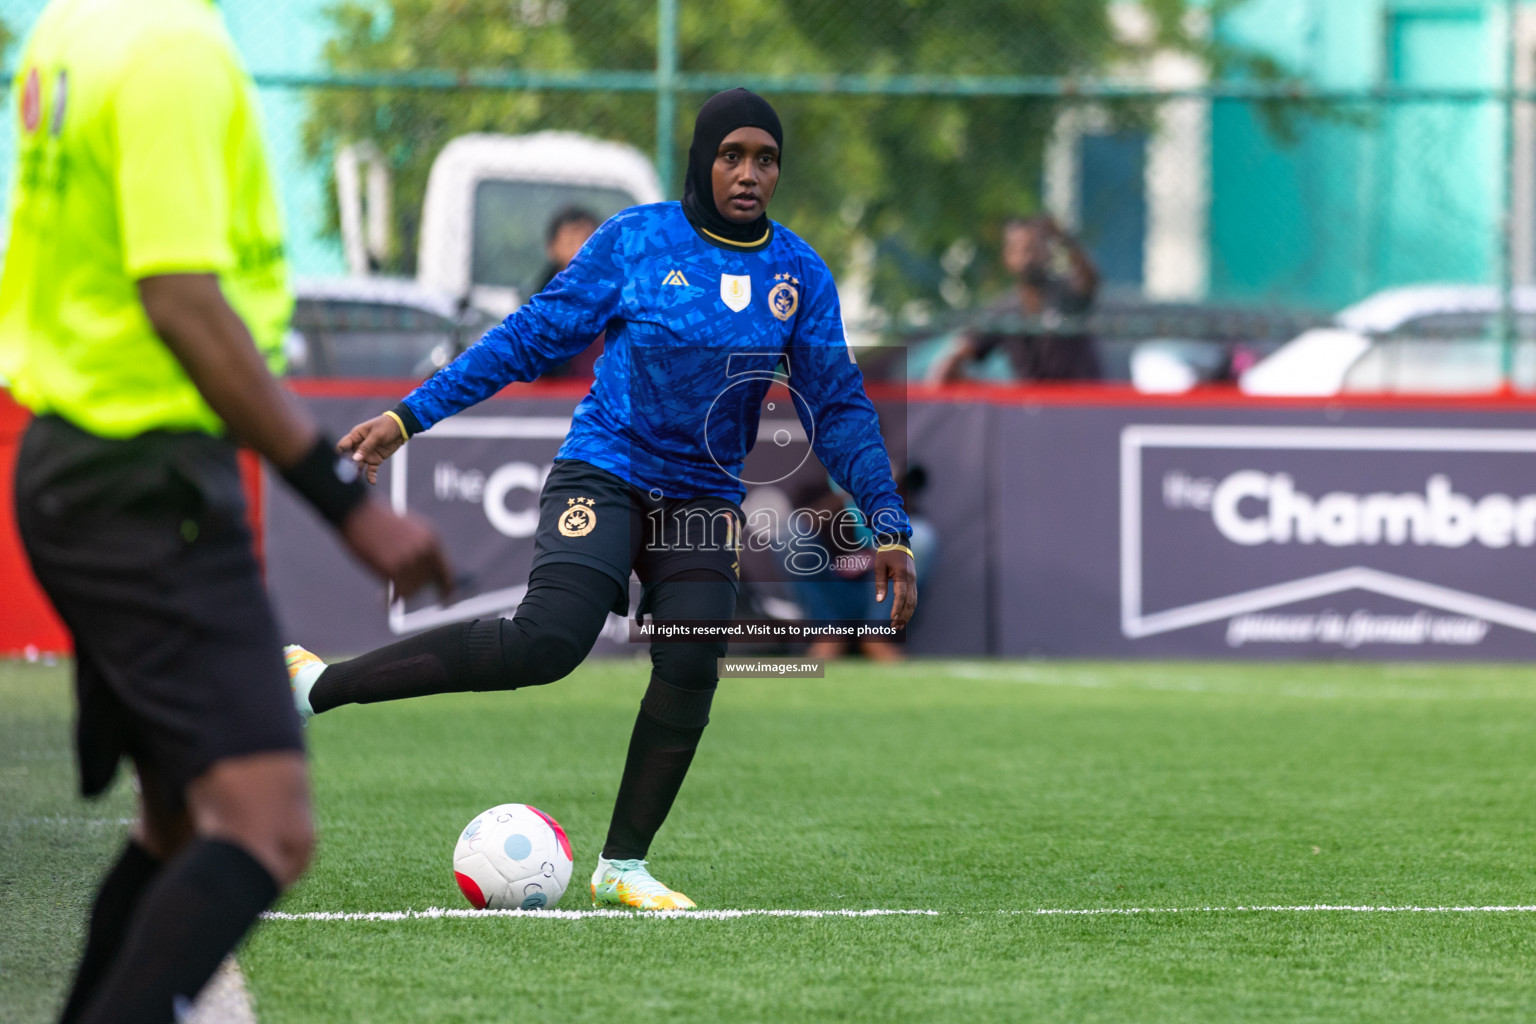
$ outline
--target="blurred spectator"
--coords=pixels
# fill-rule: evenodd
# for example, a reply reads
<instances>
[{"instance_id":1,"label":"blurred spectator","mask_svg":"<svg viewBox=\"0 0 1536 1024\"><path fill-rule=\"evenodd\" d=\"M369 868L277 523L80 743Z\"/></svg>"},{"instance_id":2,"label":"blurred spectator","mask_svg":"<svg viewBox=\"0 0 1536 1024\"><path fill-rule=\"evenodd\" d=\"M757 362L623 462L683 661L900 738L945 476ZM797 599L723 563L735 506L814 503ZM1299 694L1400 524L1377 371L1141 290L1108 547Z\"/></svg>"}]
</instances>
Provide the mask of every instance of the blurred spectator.
<instances>
[{"instance_id":1,"label":"blurred spectator","mask_svg":"<svg viewBox=\"0 0 1536 1024\"><path fill-rule=\"evenodd\" d=\"M793 592L805 618L817 620L886 622L889 618L889 604L875 602L872 536L849 495L830 480L824 479L801 494L795 508L811 511L816 517L818 532L805 540L820 547L825 556L821 570L805 576L785 563L786 576L794 580ZM897 485L912 524L911 544L919 592L930 575L937 556L937 535L931 523L920 513L918 499L927 482L923 466L914 466L897 478ZM824 660L856 652L876 661L901 661L904 656L900 645L879 641L822 640L810 645L805 656ZM840 514L851 515L862 525L851 533L833 527L834 517Z\"/></svg>"},{"instance_id":2,"label":"blurred spectator","mask_svg":"<svg viewBox=\"0 0 1536 1024\"><path fill-rule=\"evenodd\" d=\"M546 229L546 254L548 261L534 293L542 291L564 270L599 226L598 219L590 211L578 206L566 206L553 216ZM586 349L565 363L542 375L547 378L568 378L589 379L593 377L595 363L604 351L604 336L600 333Z\"/></svg>"},{"instance_id":3,"label":"blurred spectator","mask_svg":"<svg viewBox=\"0 0 1536 1024\"><path fill-rule=\"evenodd\" d=\"M1076 238L1061 229L1053 217L1043 215L1026 219L1012 218L1004 225L1002 258L1005 269L1015 285L1015 298L1004 311L1021 313L1025 324L1022 333L965 331L935 363L928 379L935 384L959 379L965 364L982 360L1001 346L1019 380L1067 380L1098 379L1102 372L1090 337L1070 322L1090 312L1100 281L1097 269Z\"/></svg>"},{"instance_id":4,"label":"blurred spectator","mask_svg":"<svg viewBox=\"0 0 1536 1024\"><path fill-rule=\"evenodd\" d=\"M548 261L534 293L545 289L555 277L565 269L599 225L598 219L586 209L576 206L569 206L560 210L553 216L546 229L546 255Z\"/></svg>"}]
</instances>

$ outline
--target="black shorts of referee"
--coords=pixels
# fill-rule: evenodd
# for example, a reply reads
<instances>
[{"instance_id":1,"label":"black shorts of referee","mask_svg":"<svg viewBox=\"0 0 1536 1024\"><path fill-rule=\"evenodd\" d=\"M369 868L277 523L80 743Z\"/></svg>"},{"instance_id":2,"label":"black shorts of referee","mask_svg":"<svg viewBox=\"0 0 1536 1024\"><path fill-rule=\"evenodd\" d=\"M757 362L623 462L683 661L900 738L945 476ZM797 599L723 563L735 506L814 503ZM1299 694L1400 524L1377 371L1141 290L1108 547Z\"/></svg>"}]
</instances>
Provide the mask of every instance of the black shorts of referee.
<instances>
[{"instance_id":1,"label":"black shorts of referee","mask_svg":"<svg viewBox=\"0 0 1536 1024\"><path fill-rule=\"evenodd\" d=\"M180 808L188 785L218 760L263 752L303 750L301 726L292 702L279 636L255 559L234 445L203 433L150 432L128 440L103 439L54 416L41 416L29 426L18 455L15 486L19 531L35 574L71 632L76 648L77 744L81 792L92 797L110 785L121 757L129 756L159 788L163 807Z\"/></svg>"},{"instance_id":2,"label":"black shorts of referee","mask_svg":"<svg viewBox=\"0 0 1536 1024\"><path fill-rule=\"evenodd\" d=\"M739 588L739 547L744 516L739 505L729 499L713 496L678 498L636 487L615 474L580 460L557 460L542 489L533 569L552 563L577 563L602 571L618 582L620 594L611 610L621 616L628 613L630 576L632 569L644 588L636 617L646 612L653 586L689 570L710 570ZM722 614L729 618L734 609L723 609Z\"/></svg>"}]
</instances>

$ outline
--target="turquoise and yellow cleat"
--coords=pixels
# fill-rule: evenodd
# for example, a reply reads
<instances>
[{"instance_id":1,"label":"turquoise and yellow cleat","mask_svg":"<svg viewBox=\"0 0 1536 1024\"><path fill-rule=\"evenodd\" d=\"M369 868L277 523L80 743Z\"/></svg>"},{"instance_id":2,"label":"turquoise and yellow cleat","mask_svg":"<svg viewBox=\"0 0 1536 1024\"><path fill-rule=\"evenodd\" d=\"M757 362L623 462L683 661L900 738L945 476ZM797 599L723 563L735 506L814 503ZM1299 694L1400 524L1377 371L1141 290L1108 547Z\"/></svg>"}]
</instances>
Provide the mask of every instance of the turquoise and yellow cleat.
<instances>
[{"instance_id":1,"label":"turquoise and yellow cleat","mask_svg":"<svg viewBox=\"0 0 1536 1024\"><path fill-rule=\"evenodd\" d=\"M287 645L283 650L294 701L302 722L306 726L315 713L309 699L312 687L328 666L316 655L299 645Z\"/></svg>"},{"instance_id":2,"label":"turquoise and yellow cleat","mask_svg":"<svg viewBox=\"0 0 1536 1024\"><path fill-rule=\"evenodd\" d=\"M592 899L595 906L627 907L645 910L695 910L696 904L686 896L669 888L651 875L644 860L636 859L625 860L621 859L609 860L601 856L591 882Z\"/></svg>"}]
</instances>

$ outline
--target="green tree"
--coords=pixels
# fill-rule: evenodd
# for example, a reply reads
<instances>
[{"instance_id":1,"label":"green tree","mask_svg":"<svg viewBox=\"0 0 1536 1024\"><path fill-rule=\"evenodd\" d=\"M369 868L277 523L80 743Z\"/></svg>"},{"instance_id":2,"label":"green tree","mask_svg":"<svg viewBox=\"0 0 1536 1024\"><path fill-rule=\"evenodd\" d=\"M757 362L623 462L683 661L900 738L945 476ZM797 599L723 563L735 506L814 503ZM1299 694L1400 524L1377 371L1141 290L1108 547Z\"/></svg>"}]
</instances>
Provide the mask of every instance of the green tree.
<instances>
[{"instance_id":1,"label":"green tree","mask_svg":"<svg viewBox=\"0 0 1536 1024\"><path fill-rule=\"evenodd\" d=\"M786 125L785 175L773 214L809 240L837 268L844 266L858 239L875 241L874 290L878 304L892 310L912 299L936 301L943 278L939 257L959 238L993 240L1004 215L1036 211L1045 148L1061 99L770 93ZM727 5L682 0L679 21L679 59L683 71L737 75L879 73L945 76L1027 75L1066 80L1100 71L1134 55L1116 43L1104 0L970 0L942 5L920 0L733 0ZM649 0L344 0L329 9L336 31L325 53L334 72L410 75L437 68L471 78L476 71L647 71L655 66L656 4ZM480 131L514 133L559 127L624 141L650 152L656 138L654 97L648 91L427 89L393 86L367 89L326 89L316 92L306 130L308 152L322 159L347 142L370 138L380 146L395 173L400 256L396 270L412 270L421 202L431 161L454 135ZM1184 30L1185 0L1158 0L1152 7L1160 46L1196 46ZM699 95L684 95L672 134L680 174ZM977 281L991 266L985 260L968 272Z\"/></svg>"}]
</instances>

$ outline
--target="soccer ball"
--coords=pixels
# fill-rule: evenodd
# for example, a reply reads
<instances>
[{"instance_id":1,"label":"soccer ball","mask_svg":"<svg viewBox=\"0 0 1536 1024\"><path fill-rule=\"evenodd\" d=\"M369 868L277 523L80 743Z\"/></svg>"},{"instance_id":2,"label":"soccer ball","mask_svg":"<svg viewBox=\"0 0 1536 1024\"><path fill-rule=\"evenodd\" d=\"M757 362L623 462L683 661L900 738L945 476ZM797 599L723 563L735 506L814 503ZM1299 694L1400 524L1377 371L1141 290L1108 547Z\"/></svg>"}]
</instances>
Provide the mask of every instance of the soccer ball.
<instances>
[{"instance_id":1,"label":"soccer ball","mask_svg":"<svg viewBox=\"0 0 1536 1024\"><path fill-rule=\"evenodd\" d=\"M453 859L455 879L463 894L475 908L531 910L556 906L569 883L573 866L572 848L563 829L553 818L528 804L508 803L486 810L472 820L459 836Z\"/></svg>"}]
</instances>

